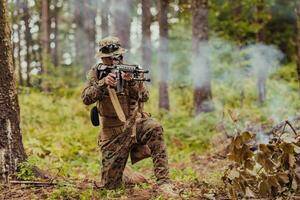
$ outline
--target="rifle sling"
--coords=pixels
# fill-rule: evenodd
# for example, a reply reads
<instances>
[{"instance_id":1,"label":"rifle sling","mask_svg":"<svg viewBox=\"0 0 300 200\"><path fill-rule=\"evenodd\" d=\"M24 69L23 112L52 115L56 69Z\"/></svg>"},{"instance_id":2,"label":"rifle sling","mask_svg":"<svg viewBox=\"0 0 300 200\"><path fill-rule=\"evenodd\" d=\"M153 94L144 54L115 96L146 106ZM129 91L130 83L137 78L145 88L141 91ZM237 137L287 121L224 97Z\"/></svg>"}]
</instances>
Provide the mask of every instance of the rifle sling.
<instances>
[{"instance_id":1,"label":"rifle sling","mask_svg":"<svg viewBox=\"0 0 300 200\"><path fill-rule=\"evenodd\" d=\"M107 88L109 93L109 94L112 104L119 119L121 121L125 123L126 122L126 118L124 112L125 111L123 111L117 96L115 89L109 87Z\"/></svg>"}]
</instances>

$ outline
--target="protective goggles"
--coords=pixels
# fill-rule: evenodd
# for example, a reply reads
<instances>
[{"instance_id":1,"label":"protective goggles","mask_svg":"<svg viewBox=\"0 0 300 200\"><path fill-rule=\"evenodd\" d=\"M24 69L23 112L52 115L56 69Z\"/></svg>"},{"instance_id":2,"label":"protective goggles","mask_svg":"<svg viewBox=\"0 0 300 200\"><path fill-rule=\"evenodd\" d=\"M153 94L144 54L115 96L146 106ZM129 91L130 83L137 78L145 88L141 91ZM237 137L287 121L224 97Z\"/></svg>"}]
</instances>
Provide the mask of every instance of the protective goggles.
<instances>
[{"instance_id":1,"label":"protective goggles","mask_svg":"<svg viewBox=\"0 0 300 200\"><path fill-rule=\"evenodd\" d=\"M99 49L99 53L100 52L107 54L112 53L116 51L120 48L120 44L112 44L105 46Z\"/></svg>"}]
</instances>

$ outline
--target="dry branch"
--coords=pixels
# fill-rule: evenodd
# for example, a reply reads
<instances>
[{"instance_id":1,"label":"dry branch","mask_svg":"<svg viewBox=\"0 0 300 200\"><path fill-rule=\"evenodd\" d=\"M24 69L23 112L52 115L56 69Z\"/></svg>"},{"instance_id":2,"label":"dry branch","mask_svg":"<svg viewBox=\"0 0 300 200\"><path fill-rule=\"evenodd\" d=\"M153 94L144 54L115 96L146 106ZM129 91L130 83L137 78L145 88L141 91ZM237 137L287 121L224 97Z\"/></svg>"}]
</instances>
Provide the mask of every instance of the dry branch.
<instances>
[{"instance_id":1,"label":"dry branch","mask_svg":"<svg viewBox=\"0 0 300 200\"><path fill-rule=\"evenodd\" d=\"M50 186L58 185L58 183L49 182L35 181L15 181L11 180L13 181L9 181L9 184L19 184L23 185L22 184L26 185L39 186L41 187Z\"/></svg>"},{"instance_id":2,"label":"dry branch","mask_svg":"<svg viewBox=\"0 0 300 200\"><path fill-rule=\"evenodd\" d=\"M273 127L271 130L265 133L266 135L270 135L275 134L287 124L288 123L292 128L291 123L299 121L300 123L300 114L299 116L295 116L291 117L287 120L283 121L278 124L274 126ZM293 131L295 132L294 128Z\"/></svg>"}]
</instances>

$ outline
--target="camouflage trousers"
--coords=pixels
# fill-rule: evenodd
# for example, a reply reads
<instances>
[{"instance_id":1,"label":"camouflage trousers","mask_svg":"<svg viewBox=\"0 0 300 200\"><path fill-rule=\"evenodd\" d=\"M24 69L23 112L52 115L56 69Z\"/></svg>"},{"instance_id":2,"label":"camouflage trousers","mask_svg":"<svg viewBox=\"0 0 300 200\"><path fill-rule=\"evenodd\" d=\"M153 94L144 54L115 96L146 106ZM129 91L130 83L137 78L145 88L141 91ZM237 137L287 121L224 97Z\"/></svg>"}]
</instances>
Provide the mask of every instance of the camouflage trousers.
<instances>
[{"instance_id":1,"label":"camouflage trousers","mask_svg":"<svg viewBox=\"0 0 300 200\"><path fill-rule=\"evenodd\" d=\"M122 127L107 128L103 128L100 137L101 139L99 143L101 149L102 157L101 182L101 186L108 189L113 189L119 187L122 183L122 178L124 169L128 159L130 152L132 161L132 156L137 146L146 145L150 148L150 154L152 158L154 167L154 173L156 177L158 185L159 184L170 181L168 175L169 171L168 166L168 160L167 155L166 148L163 137L163 129L161 125L154 119L149 117L149 118L138 120L136 124L136 138L132 138L130 134L122 132Z\"/></svg>"}]
</instances>

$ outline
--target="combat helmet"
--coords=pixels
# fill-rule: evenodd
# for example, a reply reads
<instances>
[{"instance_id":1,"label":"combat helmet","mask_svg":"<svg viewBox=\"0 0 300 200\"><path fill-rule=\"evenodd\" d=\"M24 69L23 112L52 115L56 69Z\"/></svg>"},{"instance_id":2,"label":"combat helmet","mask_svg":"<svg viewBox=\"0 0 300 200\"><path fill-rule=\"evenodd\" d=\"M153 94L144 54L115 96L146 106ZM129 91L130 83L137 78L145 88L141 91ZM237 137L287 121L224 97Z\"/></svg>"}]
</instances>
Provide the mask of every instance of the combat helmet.
<instances>
[{"instance_id":1,"label":"combat helmet","mask_svg":"<svg viewBox=\"0 0 300 200\"><path fill-rule=\"evenodd\" d=\"M119 55L123 54L127 52L127 49L121 47L120 41L118 37L108 36L99 41L98 45L99 49L95 57L97 58L110 57Z\"/></svg>"}]
</instances>

